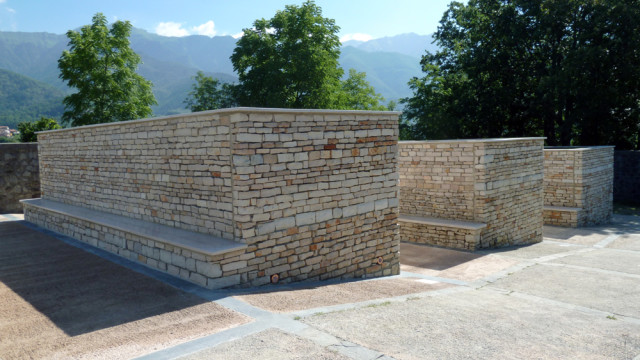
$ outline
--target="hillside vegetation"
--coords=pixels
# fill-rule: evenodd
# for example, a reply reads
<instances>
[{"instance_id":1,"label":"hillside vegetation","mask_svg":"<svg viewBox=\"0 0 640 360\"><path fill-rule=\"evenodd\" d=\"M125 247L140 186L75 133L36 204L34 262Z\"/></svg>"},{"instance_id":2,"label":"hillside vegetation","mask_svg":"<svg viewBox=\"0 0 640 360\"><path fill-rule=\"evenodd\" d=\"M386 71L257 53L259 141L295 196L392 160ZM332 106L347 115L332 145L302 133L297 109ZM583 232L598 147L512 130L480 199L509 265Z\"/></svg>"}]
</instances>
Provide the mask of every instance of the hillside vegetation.
<instances>
[{"instance_id":1,"label":"hillside vegetation","mask_svg":"<svg viewBox=\"0 0 640 360\"><path fill-rule=\"evenodd\" d=\"M5 125L15 129L19 122L39 120L42 116L59 119L63 111L62 99L64 98L64 92L49 85L10 71L0 69L0 125Z\"/></svg>"},{"instance_id":2,"label":"hillside vegetation","mask_svg":"<svg viewBox=\"0 0 640 360\"><path fill-rule=\"evenodd\" d=\"M71 91L59 78L58 60L68 42L66 35L44 33L0 32L0 69L4 69L2 81L2 101L10 101L0 106L0 125L7 125L22 121L38 120L42 115L58 119L63 110L59 100ZM229 36L218 36L211 38L205 36L165 37L134 28L130 39L132 49L143 58L137 72L153 83L153 92L159 104L151 108L156 116L187 112L184 101L194 82L193 78L199 70L224 82L237 82L230 59L237 40ZM340 64L345 71L345 78L349 68L353 68L360 72L366 72L368 81L387 101L409 96L411 92L407 80L420 74L419 57L396 52L404 47L415 53L415 49L406 47L407 39L419 42L419 47L427 47L431 40L431 36L420 36L413 34L375 40L371 44L350 42L350 46L343 46ZM9 89L21 89L15 94L10 94Z\"/></svg>"}]
</instances>

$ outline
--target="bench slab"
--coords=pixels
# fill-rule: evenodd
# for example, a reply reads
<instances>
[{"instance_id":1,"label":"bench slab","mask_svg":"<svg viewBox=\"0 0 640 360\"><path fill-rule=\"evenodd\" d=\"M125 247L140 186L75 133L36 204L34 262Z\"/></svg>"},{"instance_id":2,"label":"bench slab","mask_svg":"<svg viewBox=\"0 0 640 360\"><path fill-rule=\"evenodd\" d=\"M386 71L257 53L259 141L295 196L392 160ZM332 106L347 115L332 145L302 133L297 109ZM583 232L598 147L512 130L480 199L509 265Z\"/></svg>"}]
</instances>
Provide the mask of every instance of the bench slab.
<instances>
[{"instance_id":1,"label":"bench slab","mask_svg":"<svg viewBox=\"0 0 640 360\"><path fill-rule=\"evenodd\" d=\"M198 233L172 227L95 210L40 198L36 199L20 200L26 206L32 206L37 208L94 223L150 239L154 241L185 249L206 255L218 255L247 248L247 245L230 240L212 236L207 234Z\"/></svg>"}]
</instances>

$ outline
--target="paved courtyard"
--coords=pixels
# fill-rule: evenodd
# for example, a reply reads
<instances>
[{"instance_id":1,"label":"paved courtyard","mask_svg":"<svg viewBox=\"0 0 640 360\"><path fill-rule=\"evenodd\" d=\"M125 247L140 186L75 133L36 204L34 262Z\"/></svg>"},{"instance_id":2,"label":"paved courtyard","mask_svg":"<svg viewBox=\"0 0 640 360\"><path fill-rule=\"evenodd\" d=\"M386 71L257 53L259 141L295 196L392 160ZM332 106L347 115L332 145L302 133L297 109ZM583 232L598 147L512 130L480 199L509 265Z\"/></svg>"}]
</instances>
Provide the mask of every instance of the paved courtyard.
<instances>
[{"instance_id":1,"label":"paved courtyard","mask_svg":"<svg viewBox=\"0 0 640 360\"><path fill-rule=\"evenodd\" d=\"M544 242L530 246L470 253L402 243L401 249L402 274L396 277L348 282L332 282L269 286L258 289L211 291L175 279L21 221L21 215L0 215L0 359L47 358L251 359L640 359L640 217L616 215L610 226L576 229L545 227Z\"/></svg>"}]
</instances>

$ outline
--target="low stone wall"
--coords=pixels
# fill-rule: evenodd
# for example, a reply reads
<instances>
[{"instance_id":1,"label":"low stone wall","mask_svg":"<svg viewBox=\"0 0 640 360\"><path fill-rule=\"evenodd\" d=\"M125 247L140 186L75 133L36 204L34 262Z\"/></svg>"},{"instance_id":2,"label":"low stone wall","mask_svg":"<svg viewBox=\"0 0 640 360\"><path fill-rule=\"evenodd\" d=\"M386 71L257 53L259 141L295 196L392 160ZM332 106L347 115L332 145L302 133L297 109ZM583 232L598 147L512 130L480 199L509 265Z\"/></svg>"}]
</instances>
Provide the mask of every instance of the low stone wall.
<instances>
[{"instance_id":1,"label":"low stone wall","mask_svg":"<svg viewBox=\"0 0 640 360\"><path fill-rule=\"evenodd\" d=\"M40 196L39 170L38 163L38 143L20 143L18 144L0 144L0 213L18 213L22 212L22 206L18 201L27 198L36 198Z\"/></svg>"},{"instance_id":2,"label":"low stone wall","mask_svg":"<svg viewBox=\"0 0 640 360\"><path fill-rule=\"evenodd\" d=\"M614 151L614 200L613 201L633 205L640 205L640 151Z\"/></svg>"},{"instance_id":3,"label":"low stone wall","mask_svg":"<svg viewBox=\"0 0 640 360\"><path fill-rule=\"evenodd\" d=\"M397 215L397 113L383 112L293 110L236 108L160 118L90 126L39 133L41 171L43 199L55 201L236 241L248 245L244 251L206 257L171 246L168 251L177 256L161 257L162 246L153 248L131 235L109 230L109 246L103 231L86 229L90 225L75 221L73 230L57 226L55 230L68 234L82 234L81 240L211 288L242 284L258 285L268 283L271 275L278 275L281 281L391 275L399 273ZM55 215L25 205L25 219L47 227L53 227ZM222 271L205 272L192 265L196 259Z\"/></svg>"},{"instance_id":4,"label":"low stone wall","mask_svg":"<svg viewBox=\"0 0 640 360\"><path fill-rule=\"evenodd\" d=\"M545 207L544 220L546 224L560 226L576 227L610 223L613 209L613 146L597 146L595 147L546 147L544 153L544 201Z\"/></svg>"},{"instance_id":5,"label":"low stone wall","mask_svg":"<svg viewBox=\"0 0 640 360\"><path fill-rule=\"evenodd\" d=\"M464 231L452 233L441 229L422 229L425 239L419 242L454 248L477 249L538 242L542 240L542 220L543 138L453 140L437 141L408 141L399 143L400 151L399 159L400 213L404 215L481 223L487 226L482 230L478 243L472 244L463 240ZM401 222L401 240L412 240L417 233L415 224L406 226Z\"/></svg>"}]
</instances>

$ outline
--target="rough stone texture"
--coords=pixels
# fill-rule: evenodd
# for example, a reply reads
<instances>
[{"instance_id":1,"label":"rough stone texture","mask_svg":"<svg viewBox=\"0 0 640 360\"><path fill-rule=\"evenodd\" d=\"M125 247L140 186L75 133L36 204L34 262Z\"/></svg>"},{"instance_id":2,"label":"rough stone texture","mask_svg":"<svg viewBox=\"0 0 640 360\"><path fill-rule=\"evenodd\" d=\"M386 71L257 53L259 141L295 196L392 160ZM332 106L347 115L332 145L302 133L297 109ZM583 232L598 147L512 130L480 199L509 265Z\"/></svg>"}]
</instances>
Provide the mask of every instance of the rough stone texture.
<instances>
[{"instance_id":1,"label":"rough stone texture","mask_svg":"<svg viewBox=\"0 0 640 360\"><path fill-rule=\"evenodd\" d=\"M461 242L462 233L452 236L441 227L424 226L422 243L470 250L539 242L542 238L542 224L543 138L451 140L440 141L400 142L399 170L400 178L400 214L483 223L487 225L475 244L470 244L471 238L465 235L465 241ZM405 227L405 223L401 223L401 239L409 241L418 233L414 225Z\"/></svg>"},{"instance_id":2,"label":"rough stone texture","mask_svg":"<svg viewBox=\"0 0 640 360\"><path fill-rule=\"evenodd\" d=\"M401 240L408 242L431 245L443 247L470 250L476 249L481 239L482 230L475 230L473 229L437 226L401 221Z\"/></svg>"},{"instance_id":3,"label":"rough stone texture","mask_svg":"<svg viewBox=\"0 0 640 360\"><path fill-rule=\"evenodd\" d=\"M614 184L613 191L614 201L634 205L640 205L640 151L614 151Z\"/></svg>"},{"instance_id":4,"label":"rough stone texture","mask_svg":"<svg viewBox=\"0 0 640 360\"><path fill-rule=\"evenodd\" d=\"M258 285L268 283L271 275L278 274L282 281L391 275L399 273L397 212L397 113L374 112L288 110L239 108L39 133L43 198L85 207L230 239L247 244L247 250L210 257L155 242L67 217L40 211L25 204L25 219L211 288L242 284Z\"/></svg>"},{"instance_id":5,"label":"rough stone texture","mask_svg":"<svg viewBox=\"0 0 640 360\"><path fill-rule=\"evenodd\" d=\"M546 208L544 212L544 218L545 224L561 226L577 227L604 224L611 222L613 207L613 146L599 146L597 147L546 147L544 153L544 204Z\"/></svg>"},{"instance_id":6,"label":"rough stone texture","mask_svg":"<svg viewBox=\"0 0 640 360\"><path fill-rule=\"evenodd\" d=\"M40 196L40 190L38 160L38 143L21 143L19 144L0 144L0 213L18 213L22 212L22 207L18 200L32 198L36 198Z\"/></svg>"}]
</instances>

